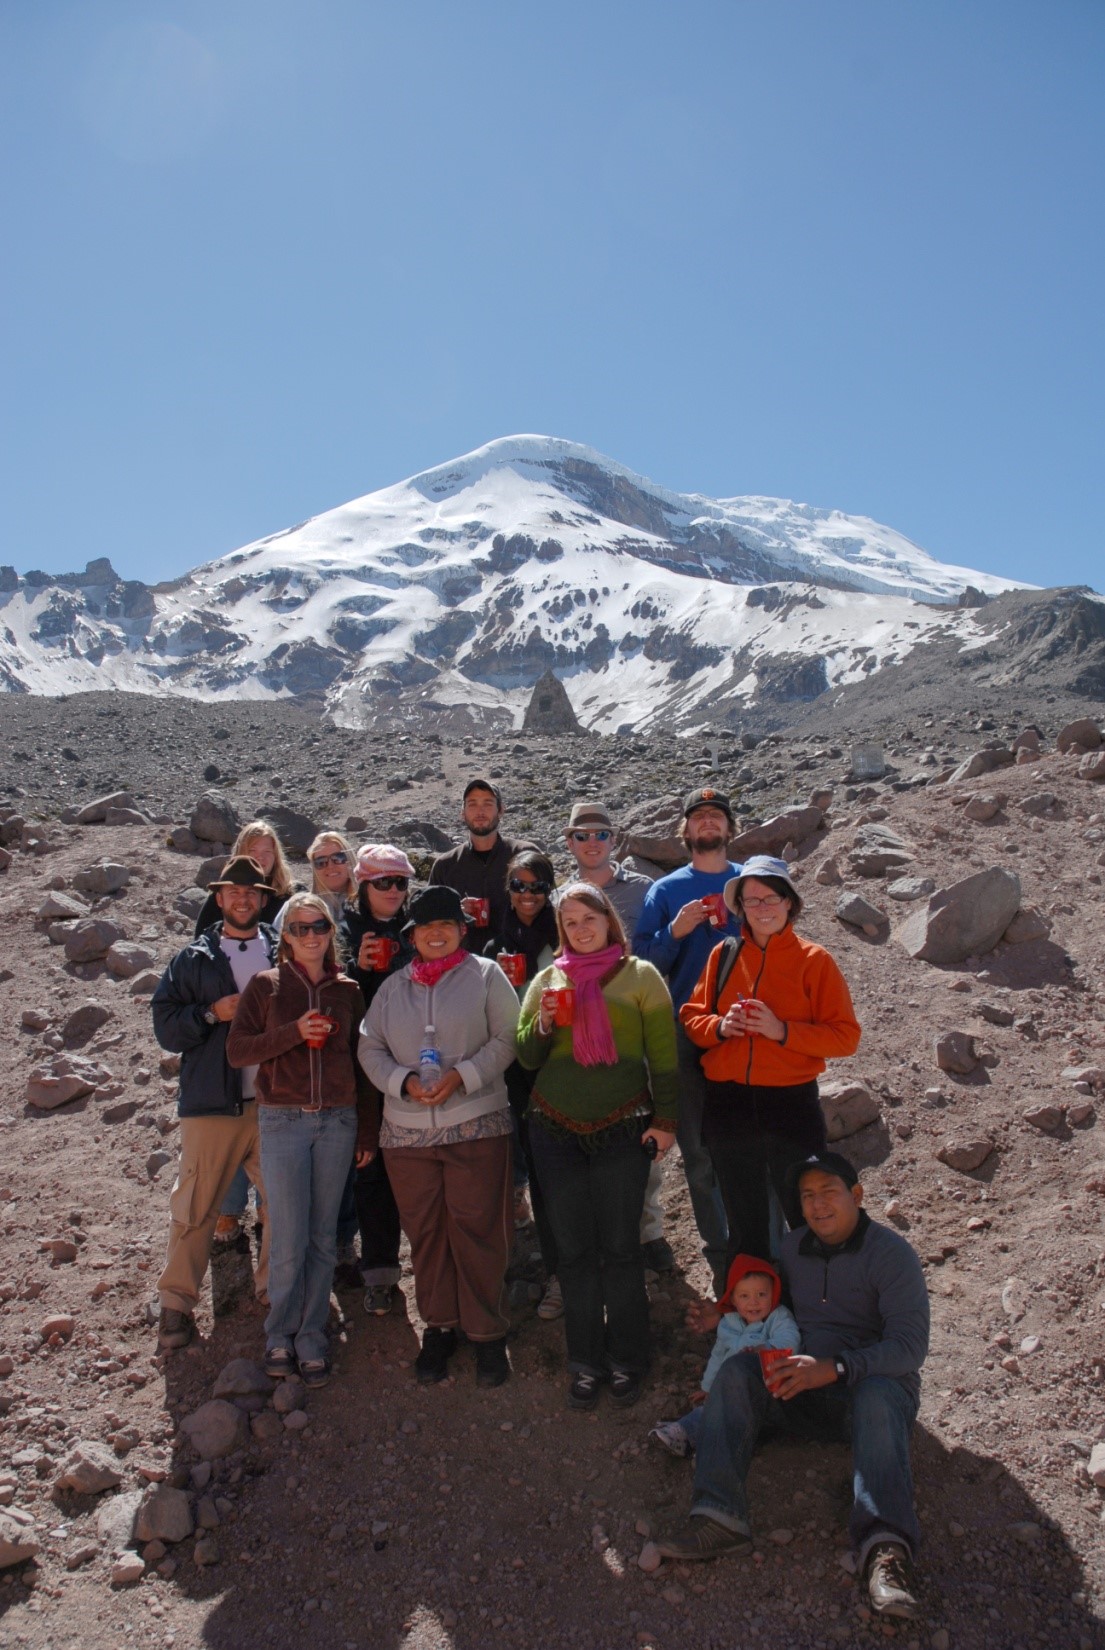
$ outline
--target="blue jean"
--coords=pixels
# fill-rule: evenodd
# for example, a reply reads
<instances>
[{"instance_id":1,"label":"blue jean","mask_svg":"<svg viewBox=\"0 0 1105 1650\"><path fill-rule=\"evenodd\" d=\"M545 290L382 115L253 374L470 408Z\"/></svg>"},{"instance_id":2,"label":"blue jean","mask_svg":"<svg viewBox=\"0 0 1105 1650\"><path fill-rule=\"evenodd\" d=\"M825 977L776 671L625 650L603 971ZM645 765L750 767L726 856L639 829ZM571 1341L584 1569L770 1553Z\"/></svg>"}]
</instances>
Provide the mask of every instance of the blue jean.
<instances>
[{"instance_id":1,"label":"blue jean","mask_svg":"<svg viewBox=\"0 0 1105 1650\"><path fill-rule=\"evenodd\" d=\"M638 1118L630 1128L611 1131L611 1139L596 1150L585 1150L576 1141L543 1127L538 1113L529 1117L530 1147L557 1249L557 1273L562 1289L569 1370L600 1376L612 1371L643 1375L650 1361L649 1315L639 1228L650 1161L639 1142L647 1121Z\"/></svg>"},{"instance_id":2,"label":"blue jean","mask_svg":"<svg viewBox=\"0 0 1105 1650\"><path fill-rule=\"evenodd\" d=\"M219 1214L241 1219L246 1213L250 1183L244 1167L239 1167L219 1210ZM254 1187L254 1199L259 1215L262 1210L262 1202L256 1187Z\"/></svg>"},{"instance_id":3,"label":"blue jean","mask_svg":"<svg viewBox=\"0 0 1105 1650\"><path fill-rule=\"evenodd\" d=\"M746 1477L760 1434L770 1428L814 1441L843 1441L852 1444L854 1501L848 1529L862 1564L877 1541L903 1543L912 1556L919 1545L919 1529L914 1506L910 1454L910 1435L919 1404L899 1380L871 1375L852 1384L809 1390L785 1402L769 1396L756 1353L737 1354L723 1363L707 1396L696 1452L692 1515L707 1516L728 1528L750 1535Z\"/></svg>"},{"instance_id":4,"label":"blue jean","mask_svg":"<svg viewBox=\"0 0 1105 1650\"><path fill-rule=\"evenodd\" d=\"M711 1157L702 1139L703 1116L706 1094L706 1080L699 1064L698 1051L677 1023L676 1034L680 1090L677 1137L696 1225L703 1243L703 1252L715 1278L725 1278L728 1252L728 1227L724 1204Z\"/></svg>"},{"instance_id":5,"label":"blue jean","mask_svg":"<svg viewBox=\"0 0 1105 1650\"><path fill-rule=\"evenodd\" d=\"M282 1348L293 1351L300 1361L327 1357L329 1300L335 1264L337 1215L355 1145L357 1125L355 1107L325 1108L315 1113L289 1107L260 1105L259 1109L262 1173L266 1189L271 1239L269 1282L270 1309L265 1324L267 1350Z\"/></svg>"}]
</instances>

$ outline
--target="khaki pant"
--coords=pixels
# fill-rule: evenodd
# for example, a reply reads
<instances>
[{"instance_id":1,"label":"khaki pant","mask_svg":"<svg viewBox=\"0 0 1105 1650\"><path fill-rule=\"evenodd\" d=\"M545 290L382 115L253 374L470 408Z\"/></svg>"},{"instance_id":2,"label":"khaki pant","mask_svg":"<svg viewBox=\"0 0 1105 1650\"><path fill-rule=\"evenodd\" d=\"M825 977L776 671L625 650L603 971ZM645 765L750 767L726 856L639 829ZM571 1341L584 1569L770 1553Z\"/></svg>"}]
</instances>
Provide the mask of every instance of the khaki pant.
<instances>
[{"instance_id":1,"label":"khaki pant","mask_svg":"<svg viewBox=\"0 0 1105 1650\"><path fill-rule=\"evenodd\" d=\"M502 1339L509 1327L505 1295L505 1276L513 1240L513 1196L510 1136L503 1136L437 1147L385 1148L384 1161L403 1226L410 1242L419 1314L428 1326L443 1329L461 1327L472 1342Z\"/></svg>"},{"instance_id":2,"label":"khaki pant","mask_svg":"<svg viewBox=\"0 0 1105 1650\"><path fill-rule=\"evenodd\" d=\"M220 1207L240 1165L263 1197L256 1102L246 1101L242 1116L183 1117L180 1126L181 1154L177 1178L170 1196L170 1235L165 1265L157 1286L162 1307L192 1314L198 1302L210 1258L212 1239ZM267 1288L271 1224L266 1214L254 1290L262 1298Z\"/></svg>"}]
</instances>

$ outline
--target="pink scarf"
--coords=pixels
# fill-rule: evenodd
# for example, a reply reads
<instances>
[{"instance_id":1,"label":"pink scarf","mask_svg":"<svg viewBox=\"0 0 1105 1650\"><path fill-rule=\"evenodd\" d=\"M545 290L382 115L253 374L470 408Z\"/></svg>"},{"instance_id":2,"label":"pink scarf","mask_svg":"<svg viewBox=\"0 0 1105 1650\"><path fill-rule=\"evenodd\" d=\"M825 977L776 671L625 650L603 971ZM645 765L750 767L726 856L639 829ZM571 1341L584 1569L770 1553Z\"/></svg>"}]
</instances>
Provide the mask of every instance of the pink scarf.
<instances>
[{"instance_id":1,"label":"pink scarf","mask_svg":"<svg viewBox=\"0 0 1105 1650\"><path fill-rule=\"evenodd\" d=\"M556 966L566 975L575 991L575 1002L572 1026L573 1054L577 1063L583 1066L616 1065L619 1057L613 1036L608 1012L599 981L625 957L624 947L613 943L597 952L585 954L566 951L554 958Z\"/></svg>"},{"instance_id":2,"label":"pink scarf","mask_svg":"<svg viewBox=\"0 0 1105 1650\"><path fill-rule=\"evenodd\" d=\"M435 986L443 975L464 962L469 953L461 947L444 957L429 960L417 959L410 965L411 978L414 982L427 987Z\"/></svg>"}]
</instances>

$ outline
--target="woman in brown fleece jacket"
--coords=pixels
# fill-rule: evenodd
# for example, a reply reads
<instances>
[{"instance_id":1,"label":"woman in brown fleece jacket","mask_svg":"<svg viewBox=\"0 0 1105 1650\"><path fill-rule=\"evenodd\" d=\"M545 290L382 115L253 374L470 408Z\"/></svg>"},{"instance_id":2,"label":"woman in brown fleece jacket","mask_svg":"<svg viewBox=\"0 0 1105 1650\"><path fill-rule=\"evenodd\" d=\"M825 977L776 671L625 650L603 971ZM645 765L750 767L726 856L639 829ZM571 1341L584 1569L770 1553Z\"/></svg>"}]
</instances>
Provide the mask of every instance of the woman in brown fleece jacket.
<instances>
[{"instance_id":1,"label":"woman in brown fleece jacket","mask_svg":"<svg viewBox=\"0 0 1105 1650\"><path fill-rule=\"evenodd\" d=\"M337 1215L351 1160L364 1167L376 1151L379 1127L378 1109L355 1057L364 1001L358 984L338 972L333 918L324 900L313 894L294 894L286 905L277 968L255 974L243 992L227 1040L227 1058L234 1067L255 1066L262 1167L272 1236L264 1368L273 1377L299 1372L307 1385L323 1385L330 1375L327 1322L336 1248Z\"/></svg>"}]
</instances>

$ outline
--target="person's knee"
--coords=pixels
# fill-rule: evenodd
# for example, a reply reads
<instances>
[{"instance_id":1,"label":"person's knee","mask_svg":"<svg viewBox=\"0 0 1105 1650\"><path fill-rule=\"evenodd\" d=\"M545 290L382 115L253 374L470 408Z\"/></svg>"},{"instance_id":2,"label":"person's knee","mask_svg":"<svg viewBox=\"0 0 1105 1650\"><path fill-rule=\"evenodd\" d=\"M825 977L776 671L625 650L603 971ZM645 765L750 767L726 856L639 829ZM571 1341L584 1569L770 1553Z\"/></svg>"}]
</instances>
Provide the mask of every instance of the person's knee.
<instances>
[{"instance_id":1,"label":"person's knee","mask_svg":"<svg viewBox=\"0 0 1105 1650\"><path fill-rule=\"evenodd\" d=\"M914 1407L907 1393L899 1381L892 1377L874 1375L863 1378L854 1384L851 1395L853 1433L860 1430L871 1435L908 1433L913 1422Z\"/></svg>"}]
</instances>

